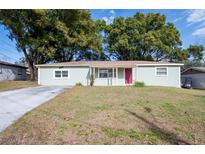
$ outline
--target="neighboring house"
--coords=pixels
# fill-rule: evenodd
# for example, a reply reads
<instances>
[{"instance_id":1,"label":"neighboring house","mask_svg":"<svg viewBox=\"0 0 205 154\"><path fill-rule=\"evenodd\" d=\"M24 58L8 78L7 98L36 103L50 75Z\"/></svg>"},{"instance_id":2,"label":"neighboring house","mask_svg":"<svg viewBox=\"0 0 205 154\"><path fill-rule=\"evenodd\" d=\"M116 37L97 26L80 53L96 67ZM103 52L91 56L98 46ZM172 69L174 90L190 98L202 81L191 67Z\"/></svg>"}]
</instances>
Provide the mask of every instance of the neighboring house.
<instances>
[{"instance_id":1,"label":"neighboring house","mask_svg":"<svg viewBox=\"0 0 205 154\"><path fill-rule=\"evenodd\" d=\"M13 80L26 80L26 71L27 67L21 65L13 64L6 62L0 61L0 81Z\"/></svg>"},{"instance_id":2,"label":"neighboring house","mask_svg":"<svg viewBox=\"0 0 205 154\"><path fill-rule=\"evenodd\" d=\"M180 78L181 80L180 73L180 66L184 64L162 62L142 61L79 61L77 62L67 62L51 64L47 64L37 65L38 71L38 84L43 85L68 85L72 86L79 82L85 85L90 85L90 80L92 73L95 78L94 83L95 86L120 86L133 85L135 81L143 82L147 85L156 86L180 87L181 83Z\"/></svg>"},{"instance_id":3,"label":"neighboring house","mask_svg":"<svg viewBox=\"0 0 205 154\"><path fill-rule=\"evenodd\" d=\"M191 84L192 88L205 89L205 67L192 67L190 68L189 68L185 70L181 73L182 81L182 83L186 82L186 80L191 80Z\"/></svg>"}]
</instances>

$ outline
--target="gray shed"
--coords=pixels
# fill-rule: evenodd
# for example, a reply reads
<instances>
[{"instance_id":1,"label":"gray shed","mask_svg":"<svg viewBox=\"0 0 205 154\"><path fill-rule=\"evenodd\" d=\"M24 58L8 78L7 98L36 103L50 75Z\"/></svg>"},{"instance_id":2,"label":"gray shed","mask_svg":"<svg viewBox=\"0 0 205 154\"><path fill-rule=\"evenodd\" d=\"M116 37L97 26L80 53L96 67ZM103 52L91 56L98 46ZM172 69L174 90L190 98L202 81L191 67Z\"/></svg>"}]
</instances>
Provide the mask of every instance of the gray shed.
<instances>
[{"instance_id":1,"label":"gray shed","mask_svg":"<svg viewBox=\"0 0 205 154\"><path fill-rule=\"evenodd\" d=\"M186 81L184 80L190 79L191 81L192 88L201 89L205 89L205 67L193 67L189 68L185 70L181 73L181 76L182 80L181 78L182 83Z\"/></svg>"},{"instance_id":2,"label":"gray shed","mask_svg":"<svg viewBox=\"0 0 205 154\"><path fill-rule=\"evenodd\" d=\"M27 67L20 65L16 64L12 64L7 62L0 61L0 81L13 80L26 80L26 71Z\"/></svg>"}]
</instances>

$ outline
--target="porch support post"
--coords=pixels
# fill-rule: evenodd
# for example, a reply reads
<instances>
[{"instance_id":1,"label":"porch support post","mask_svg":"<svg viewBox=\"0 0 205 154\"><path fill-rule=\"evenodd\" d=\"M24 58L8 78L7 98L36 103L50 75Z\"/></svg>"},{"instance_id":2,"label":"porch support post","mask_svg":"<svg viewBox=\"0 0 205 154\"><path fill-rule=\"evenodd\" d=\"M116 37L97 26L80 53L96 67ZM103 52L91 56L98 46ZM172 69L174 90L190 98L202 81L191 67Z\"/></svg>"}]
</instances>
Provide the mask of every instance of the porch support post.
<instances>
[{"instance_id":1,"label":"porch support post","mask_svg":"<svg viewBox=\"0 0 205 154\"><path fill-rule=\"evenodd\" d=\"M118 85L118 67L116 67L116 85Z\"/></svg>"},{"instance_id":2,"label":"porch support post","mask_svg":"<svg viewBox=\"0 0 205 154\"><path fill-rule=\"evenodd\" d=\"M112 77L114 80L114 68L112 68Z\"/></svg>"},{"instance_id":3,"label":"porch support post","mask_svg":"<svg viewBox=\"0 0 205 154\"><path fill-rule=\"evenodd\" d=\"M95 67L93 67L93 76L95 79Z\"/></svg>"},{"instance_id":4,"label":"porch support post","mask_svg":"<svg viewBox=\"0 0 205 154\"><path fill-rule=\"evenodd\" d=\"M132 70L132 84L134 84L135 80L135 67L133 67Z\"/></svg>"},{"instance_id":5,"label":"porch support post","mask_svg":"<svg viewBox=\"0 0 205 154\"><path fill-rule=\"evenodd\" d=\"M118 79L118 68L116 66L116 79Z\"/></svg>"}]
</instances>

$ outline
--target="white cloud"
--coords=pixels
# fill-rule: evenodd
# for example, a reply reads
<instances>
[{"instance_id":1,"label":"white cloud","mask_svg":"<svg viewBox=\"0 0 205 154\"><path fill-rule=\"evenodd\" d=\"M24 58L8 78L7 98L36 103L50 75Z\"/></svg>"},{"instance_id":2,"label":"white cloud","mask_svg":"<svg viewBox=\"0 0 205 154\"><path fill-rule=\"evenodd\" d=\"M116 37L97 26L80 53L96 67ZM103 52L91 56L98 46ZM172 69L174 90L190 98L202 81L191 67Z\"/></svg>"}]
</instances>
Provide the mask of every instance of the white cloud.
<instances>
[{"instance_id":1,"label":"white cloud","mask_svg":"<svg viewBox=\"0 0 205 154\"><path fill-rule=\"evenodd\" d=\"M205 36L205 27L201 28L200 28L193 32L192 35L197 36Z\"/></svg>"},{"instance_id":2,"label":"white cloud","mask_svg":"<svg viewBox=\"0 0 205 154\"><path fill-rule=\"evenodd\" d=\"M191 26L191 25L195 24L195 26L196 30L191 34L194 36L202 37L203 36L204 38L205 34L205 10L189 10L184 12L188 15L187 16L186 20L188 24L187 26Z\"/></svg>"},{"instance_id":3,"label":"white cloud","mask_svg":"<svg viewBox=\"0 0 205 154\"><path fill-rule=\"evenodd\" d=\"M101 18L107 23L105 24L109 24L113 23L114 17L115 16L111 16L109 17L105 17Z\"/></svg>"},{"instance_id":4,"label":"white cloud","mask_svg":"<svg viewBox=\"0 0 205 154\"><path fill-rule=\"evenodd\" d=\"M115 11L114 10L110 10L109 13L112 14L108 17L103 17L102 19L107 23L105 24L109 24L113 23L114 17L115 19Z\"/></svg>"},{"instance_id":5,"label":"white cloud","mask_svg":"<svg viewBox=\"0 0 205 154\"><path fill-rule=\"evenodd\" d=\"M188 15L187 20L187 22L191 24L192 23L205 22L205 10L189 10L191 11L187 11Z\"/></svg>"},{"instance_id":6,"label":"white cloud","mask_svg":"<svg viewBox=\"0 0 205 154\"><path fill-rule=\"evenodd\" d=\"M183 17L179 17L173 20L174 24L175 23L182 20L185 16L181 16Z\"/></svg>"},{"instance_id":7,"label":"white cloud","mask_svg":"<svg viewBox=\"0 0 205 154\"><path fill-rule=\"evenodd\" d=\"M110 10L109 14L110 13L114 15L115 13L115 11L114 10Z\"/></svg>"}]
</instances>

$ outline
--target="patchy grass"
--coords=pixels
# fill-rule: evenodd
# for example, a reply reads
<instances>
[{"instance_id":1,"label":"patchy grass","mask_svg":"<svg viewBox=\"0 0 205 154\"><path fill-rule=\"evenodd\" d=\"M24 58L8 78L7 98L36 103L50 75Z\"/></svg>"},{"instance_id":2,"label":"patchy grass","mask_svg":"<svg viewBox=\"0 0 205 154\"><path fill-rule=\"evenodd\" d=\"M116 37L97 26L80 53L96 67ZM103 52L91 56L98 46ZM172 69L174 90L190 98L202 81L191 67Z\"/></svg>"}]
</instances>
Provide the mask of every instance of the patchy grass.
<instances>
[{"instance_id":1,"label":"patchy grass","mask_svg":"<svg viewBox=\"0 0 205 154\"><path fill-rule=\"evenodd\" d=\"M18 89L22 88L31 87L37 86L37 82L33 81L4 81L0 82L0 91L4 91Z\"/></svg>"},{"instance_id":2,"label":"patchy grass","mask_svg":"<svg viewBox=\"0 0 205 154\"><path fill-rule=\"evenodd\" d=\"M205 92L200 90L193 90L159 87L145 87L141 88L129 87L83 87L77 86L70 90L66 91L52 100L46 103L26 114L15 123L0 134L0 144L205 144Z\"/></svg>"}]
</instances>

